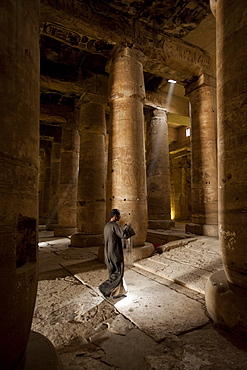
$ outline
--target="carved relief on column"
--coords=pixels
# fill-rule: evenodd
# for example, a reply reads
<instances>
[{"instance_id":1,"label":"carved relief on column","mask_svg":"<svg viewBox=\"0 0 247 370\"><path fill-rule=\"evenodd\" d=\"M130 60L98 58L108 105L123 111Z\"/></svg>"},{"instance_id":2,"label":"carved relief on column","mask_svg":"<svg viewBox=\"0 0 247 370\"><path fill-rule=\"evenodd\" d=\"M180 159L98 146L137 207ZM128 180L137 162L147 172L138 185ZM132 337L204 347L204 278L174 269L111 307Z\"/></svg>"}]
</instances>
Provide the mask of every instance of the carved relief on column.
<instances>
[{"instance_id":1,"label":"carved relief on column","mask_svg":"<svg viewBox=\"0 0 247 370\"><path fill-rule=\"evenodd\" d=\"M170 180L169 157L168 128L167 119L167 111L160 109L154 109L147 114L146 152L147 170L147 188L148 210L148 216L150 228L153 228L157 222L158 228L170 229Z\"/></svg>"},{"instance_id":2,"label":"carved relief on column","mask_svg":"<svg viewBox=\"0 0 247 370\"><path fill-rule=\"evenodd\" d=\"M1 71L1 97L0 114L1 118L0 153L0 228L1 232L0 243L0 279L1 283L0 296L0 365L1 369L23 369L25 364L25 353L29 338L36 295L38 275L37 270L38 215L38 177L39 155L39 50L39 0L20 1L16 0L7 1L0 2L0 30L1 38L0 49Z\"/></svg>"},{"instance_id":3,"label":"carved relief on column","mask_svg":"<svg viewBox=\"0 0 247 370\"><path fill-rule=\"evenodd\" d=\"M48 230L54 230L54 228L58 226L58 212L59 194L60 174L61 166L61 162L60 149L61 145L60 143L53 140L52 144L51 155L51 170L50 187L49 210L49 216L47 221L46 228Z\"/></svg>"},{"instance_id":4,"label":"carved relief on column","mask_svg":"<svg viewBox=\"0 0 247 370\"><path fill-rule=\"evenodd\" d=\"M105 223L106 210L105 187L105 138L106 132L105 111L103 105L95 102L82 102L80 109L79 127L80 135L80 149L79 170L78 185L77 208L77 229L78 233L72 235L71 241L71 245L81 247L86 246L101 245L103 241L103 231Z\"/></svg>"},{"instance_id":5,"label":"carved relief on column","mask_svg":"<svg viewBox=\"0 0 247 370\"><path fill-rule=\"evenodd\" d=\"M54 236L69 236L77 231L77 202L78 180L79 158L79 150L80 142L79 133L75 123L73 122L64 123L62 130L61 147L61 166L60 177L59 194L58 217L58 227L54 231Z\"/></svg>"},{"instance_id":6,"label":"carved relief on column","mask_svg":"<svg viewBox=\"0 0 247 370\"><path fill-rule=\"evenodd\" d=\"M246 143L247 121L247 93L246 89L247 77L247 67L246 63L247 53L247 39L246 35L247 25L247 10L246 3L241 0L232 1L228 0L218 0L215 5L216 15L217 59L217 94L218 136L219 190L219 238L224 270L211 276L206 287L206 304L209 315L217 324L246 338L247 334L247 259L246 236L247 214L247 194L246 190L247 182L246 170L247 164L247 147Z\"/></svg>"},{"instance_id":7,"label":"carved relief on column","mask_svg":"<svg viewBox=\"0 0 247 370\"><path fill-rule=\"evenodd\" d=\"M211 85L215 80L211 77L203 75L194 83L187 87L186 92L190 99L191 107L191 192L192 214L192 224L186 225L186 230L198 234L213 236L218 236L218 197L217 174L216 136L216 112L215 87Z\"/></svg>"},{"instance_id":8,"label":"carved relief on column","mask_svg":"<svg viewBox=\"0 0 247 370\"><path fill-rule=\"evenodd\" d=\"M110 74L109 87L109 97L111 109L111 121L109 127L109 151L107 200L108 204L108 211L112 208L116 208L120 209L122 223L131 222L136 232L136 236L132 237L134 246L139 246L145 244L147 229L147 208L146 175L144 144L144 126L143 103L145 95L142 64L138 60L140 52L134 49L119 46L115 49L108 66Z\"/></svg>"}]
</instances>

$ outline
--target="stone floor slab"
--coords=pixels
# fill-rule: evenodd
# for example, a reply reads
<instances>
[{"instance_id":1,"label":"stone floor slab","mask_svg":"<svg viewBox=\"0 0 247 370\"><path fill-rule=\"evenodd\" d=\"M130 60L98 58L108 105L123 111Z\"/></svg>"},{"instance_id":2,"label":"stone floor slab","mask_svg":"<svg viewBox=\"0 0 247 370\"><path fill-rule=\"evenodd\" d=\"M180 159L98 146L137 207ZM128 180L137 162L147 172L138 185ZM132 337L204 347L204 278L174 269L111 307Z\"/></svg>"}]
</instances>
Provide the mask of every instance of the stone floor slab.
<instances>
[{"instance_id":1,"label":"stone floor slab","mask_svg":"<svg viewBox=\"0 0 247 370\"><path fill-rule=\"evenodd\" d=\"M164 339L169 333L173 333L177 334L198 327L207 323L208 319L202 306L199 302L190 299L184 295L170 289L162 284L158 284L151 279L137 273L133 268L125 272L125 278L128 289L127 297L117 302L115 306L121 313L135 323L138 327L157 341Z\"/></svg>"},{"instance_id":2,"label":"stone floor slab","mask_svg":"<svg viewBox=\"0 0 247 370\"><path fill-rule=\"evenodd\" d=\"M135 262L135 266L139 267L166 279L173 281L200 293L205 293L206 282L213 272L220 271L223 269L219 248L219 242L217 238L207 237L199 237L198 239L194 239L184 245L173 248L161 254L156 254L150 258Z\"/></svg>"},{"instance_id":3,"label":"stone floor slab","mask_svg":"<svg viewBox=\"0 0 247 370\"><path fill-rule=\"evenodd\" d=\"M32 326L32 330L42 333L45 336L58 348L66 346L73 341L86 336L92 331L92 327L96 327L108 317L113 316L114 308L91 289L84 285L72 276L64 278L59 278L52 280L43 280L38 282L38 290Z\"/></svg>"},{"instance_id":4,"label":"stone floor slab","mask_svg":"<svg viewBox=\"0 0 247 370\"><path fill-rule=\"evenodd\" d=\"M225 332L219 332L211 327L209 327L202 330L197 330L178 337L172 336L164 343L165 347L165 352L162 356L148 355L146 360L152 370L161 369L194 370L200 370L204 369L213 370L247 370L247 359L246 342Z\"/></svg>"}]
</instances>

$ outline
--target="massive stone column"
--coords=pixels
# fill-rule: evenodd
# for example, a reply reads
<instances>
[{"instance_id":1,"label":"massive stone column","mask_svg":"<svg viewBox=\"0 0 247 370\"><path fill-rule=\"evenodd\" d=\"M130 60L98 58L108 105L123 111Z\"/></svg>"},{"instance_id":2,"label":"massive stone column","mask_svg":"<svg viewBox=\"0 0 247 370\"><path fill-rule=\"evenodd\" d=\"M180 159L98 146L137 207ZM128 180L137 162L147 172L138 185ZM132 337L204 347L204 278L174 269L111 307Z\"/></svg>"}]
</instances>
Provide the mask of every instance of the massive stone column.
<instances>
[{"instance_id":1,"label":"massive stone column","mask_svg":"<svg viewBox=\"0 0 247 370\"><path fill-rule=\"evenodd\" d=\"M146 152L147 174L147 189L148 211L148 220L149 228L157 228L170 229L171 218L170 215L170 180L169 157L168 128L167 119L167 112L163 109L155 109L146 114L147 125L146 136Z\"/></svg>"},{"instance_id":2,"label":"massive stone column","mask_svg":"<svg viewBox=\"0 0 247 370\"><path fill-rule=\"evenodd\" d=\"M49 209L49 214L46 226L47 231L48 230L54 230L58 225L58 214L59 192L60 176L61 164L61 160L60 151L61 143L54 140L52 141L51 160L51 173L50 186Z\"/></svg>"},{"instance_id":3,"label":"massive stone column","mask_svg":"<svg viewBox=\"0 0 247 370\"><path fill-rule=\"evenodd\" d=\"M103 231L105 223L106 210L105 181L105 144L106 126L104 105L96 102L82 102L81 103L79 119L80 143L79 175L78 180L77 213L77 233L72 235L71 240L71 246L81 247L88 246L94 246L101 245L103 241Z\"/></svg>"},{"instance_id":4,"label":"massive stone column","mask_svg":"<svg viewBox=\"0 0 247 370\"><path fill-rule=\"evenodd\" d=\"M79 159L79 155L80 139L78 130L74 122L69 122L64 124L62 129L61 148L61 167L60 176L59 195L58 218L58 227L54 231L54 236L68 236L77 232L77 201L78 181Z\"/></svg>"},{"instance_id":5,"label":"massive stone column","mask_svg":"<svg viewBox=\"0 0 247 370\"><path fill-rule=\"evenodd\" d=\"M25 359L25 353L29 337L36 295L37 283L38 197L39 134L39 0L10 0L0 2L0 57L1 63L0 114L1 118L0 153L0 245L0 279L1 283L0 298L0 359L1 369L21 369Z\"/></svg>"},{"instance_id":6,"label":"massive stone column","mask_svg":"<svg viewBox=\"0 0 247 370\"><path fill-rule=\"evenodd\" d=\"M120 209L122 217L122 223L131 222L136 232L136 236L132 237L134 246L141 246L145 243L147 230L147 205L146 174L144 144L144 126L143 103L145 95L142 63L138 60L141 55L138 50L133 49L126 47L117 47L113 52L108 67L110 73L109 88L109 98L111 109L111 122L109 126L109 149L107 205L108 211L112 208L116 208Z\"/></svg>"},{"instance_id":7,"label":"massive stone column","mask_svg":"<svg viewBox=\"0 0 247 370\"><path fill-rule=\"evenodd\" d=\"M246 170L247 164L247 146L246 142L247 124L247 91L246 87L247 81L247 8L245 2L238 0L234 1L228 0L218 0L217 3L212 1L213 7L216 12L217 69L218 132L219 194L219 235L224 271L212 275L206 287L206 303L208 312L216 323L234 332L239 333L247 337L247 258L246 237L247 215L246 209L247 201L247 194L246 190L247 182Z\"/></svg>"},{"instance_id":8,"label":"massive stone column","mask_svg":"<svg viewBox=\"0 0 247 370\"><path fill-rule=\"evenodd\" d=\"M214 236L218 236L218 200L217 177L216 131L216 115L215 82L214 78L204 74L200 76L197 81L186 87L186 93L189 97L191 105L191 193L192 215L192 224L186 225L186 230L193 233Z\"/></svg>"}]
</instances>

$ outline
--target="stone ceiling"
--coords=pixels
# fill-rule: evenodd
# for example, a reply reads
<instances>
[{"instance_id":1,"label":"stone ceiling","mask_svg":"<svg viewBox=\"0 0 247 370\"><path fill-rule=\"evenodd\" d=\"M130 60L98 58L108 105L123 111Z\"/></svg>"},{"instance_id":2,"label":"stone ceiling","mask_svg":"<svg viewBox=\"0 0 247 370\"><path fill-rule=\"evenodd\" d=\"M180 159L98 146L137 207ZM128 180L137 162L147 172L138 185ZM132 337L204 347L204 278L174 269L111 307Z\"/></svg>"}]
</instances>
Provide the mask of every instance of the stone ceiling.
<instances>
[{"instance_id":1,"label":"stone ceiling","mask_svg":"<svg viewBox=\"0 0 247 370\"><path fill-rule=\"evenodd\" d=\"M53 126L60 127L64 121L72 119L75 102L81 95L87 93L91 94L100 93L103 101L107 101L107 86L108 74L106 70L106 65L109 53L116 44L121 43L141 49L144 53L145 57L143 61L146 90L152 92L167 92L168 87L167 78L174 78L181 84L176 87L177 96L183 96L184 92L183 86L190 80L201 74L204 68L207 74L214 73L215 33L214 18L210 12L209 0L168 0L164 1L140 0L133 1L129 0L41 0L40 50L41 56L41 134L49 137L49 127Z\"/></svg>"},{"instance_id":2,"label":"stone ceiling","mask_svg":"<svg viewBox=\"0 0 247 370\"><path fill-rule=\"evenodd\" d=\"M195 0L169 0L163 1L141 0L137 1L125 0L104 0L95 5L96 10L102 11L106 14L117 14L121 17L137 19L141 22L158 31L159 32L163 32L178 37L184 37L191 31L195 29L198 25L207 15L211 13L208 0L197 1Z\"/></svg>"}]
</instances>

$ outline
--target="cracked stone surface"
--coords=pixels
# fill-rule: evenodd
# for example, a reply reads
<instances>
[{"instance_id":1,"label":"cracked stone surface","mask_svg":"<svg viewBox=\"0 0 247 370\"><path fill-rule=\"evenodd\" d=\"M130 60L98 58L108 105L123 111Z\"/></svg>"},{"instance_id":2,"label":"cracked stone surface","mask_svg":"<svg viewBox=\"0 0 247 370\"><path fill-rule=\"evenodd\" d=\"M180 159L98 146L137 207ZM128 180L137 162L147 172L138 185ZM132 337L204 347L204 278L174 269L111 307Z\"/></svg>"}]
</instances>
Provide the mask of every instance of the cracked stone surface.
<instances>
[{"instance_id":1,"label":"cracked stone surface","mask_svg":"<svg viewBox=\"0 0 247 370\"><path fill-rule=\"evenodd\" d=\"M178 283L203 294L205 293L205 286L208 279L212 273L223 269L223 267L219 247L219 242L217 238L209 237L198 237L193 239L181 242L171 242L159 247L160 251L164 250L164 253L155 255L149 258L135 262L135 266L142 268L159 276Z\"/></svg>"},{"instance_id":2,"label":"cracked stone surface","mask_svg":"<svg viewBox=\"0 0 247 370\"><path fill-rule=\"evenodd\" d=\"M211 270L215 271L220 267L217 240L207 239L199 241L199 239L179 243L175 242L176 246L167 245L161 247L167 251L138 262L134 267L125 268L125 278L128 288L127 297L116 300L103 298L98 291L98 285L108 277L106 267L97 258L97 248L72 248L68 246L68 238L56 239L49 235L46 239L43 231L43 240L40 244L40 278L35 310L33 318L32 330L42 334L51 341L57 350L64 370L95 369L105 370L109 369L136 370L142 369L215 370L247 370L247 345L245 341L224 331L214 329L206 314L203 291L199 291L197 283L204 281L204 277L191 283L190 276L197 268L200 273ZM170 274L171 266L176 261L176 272L185 278L179 280L177 276Z\"/></svg>"}]
</instances>

